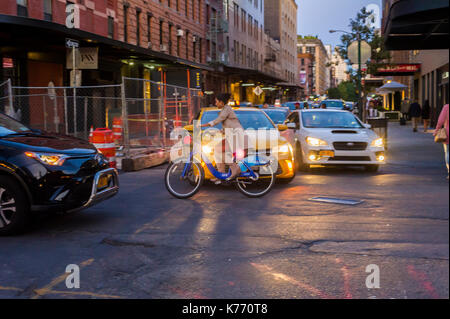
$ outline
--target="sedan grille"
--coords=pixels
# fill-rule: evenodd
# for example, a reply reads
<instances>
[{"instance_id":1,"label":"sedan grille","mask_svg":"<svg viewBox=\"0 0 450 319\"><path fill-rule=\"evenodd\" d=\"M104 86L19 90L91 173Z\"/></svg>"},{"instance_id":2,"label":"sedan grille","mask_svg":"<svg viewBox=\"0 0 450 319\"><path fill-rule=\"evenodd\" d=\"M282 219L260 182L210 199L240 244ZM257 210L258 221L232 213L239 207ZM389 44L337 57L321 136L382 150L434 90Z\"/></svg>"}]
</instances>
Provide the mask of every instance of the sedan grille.
<instances>
[{"instance_id":1,"label":"sedan grille","mask_svg":"<svg viewBox=\"0 0 450 319\"><path fill-rule=\"evenodd\" d=\"M358 151L362 151L366 150L368 143L364 142L334 142L333 145L336 150L343 150Z\"/></svg>"}]
</instances>

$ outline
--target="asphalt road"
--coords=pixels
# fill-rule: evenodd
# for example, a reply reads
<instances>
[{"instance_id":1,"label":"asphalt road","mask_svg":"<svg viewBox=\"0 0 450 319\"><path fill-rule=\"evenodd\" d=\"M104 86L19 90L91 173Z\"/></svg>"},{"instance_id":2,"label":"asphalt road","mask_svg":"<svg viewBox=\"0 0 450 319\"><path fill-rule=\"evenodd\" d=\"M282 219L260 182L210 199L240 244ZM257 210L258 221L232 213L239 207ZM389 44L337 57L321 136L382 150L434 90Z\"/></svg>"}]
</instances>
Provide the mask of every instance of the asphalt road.
<instances>
[{"instance_id":1,"label":"asphalt road","mask_svg":"<svg viewBox=\"0 0 450 319\"><path fill-rule=\"evenodd\" d=\"M449 298L449 187L443 162L442 147L433 143L432 134L412 133L411 129L392 124L390 130L389 164L376 174L367 173L358 168L334 169L317 169L299 176L289 185L279 185L263 199L248 199L232 188L205 186L193 199L184 201L171 198L163 184L164 166L139 172L121 174L121 193L111 200L77 214L40 217L26 234L14 237L0 238L0 298L291 298ZM68 289L65 284L65 271L68 264L80 265L81 273L81 289ZM361 205L348 206L308 201L313 196L327 196L365 200ZM366 285L366 266L375 264L380 269L380 288L368 289Z\"/></svg>"}]
</instances>

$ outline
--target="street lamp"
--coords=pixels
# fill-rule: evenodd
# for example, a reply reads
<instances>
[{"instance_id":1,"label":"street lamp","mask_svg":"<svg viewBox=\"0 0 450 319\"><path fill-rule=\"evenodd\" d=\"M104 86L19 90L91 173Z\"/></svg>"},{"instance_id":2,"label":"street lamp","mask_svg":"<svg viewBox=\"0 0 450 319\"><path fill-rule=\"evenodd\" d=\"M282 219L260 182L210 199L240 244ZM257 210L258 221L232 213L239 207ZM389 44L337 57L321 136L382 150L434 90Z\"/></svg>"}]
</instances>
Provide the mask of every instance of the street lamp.
<instances>
[{"instance_id":1,"label":"street lamp","mask_svg":"<svg viewBox=\"0 0 450 319\"><path fill-rule=\"evenodd\" d=\"M362 118L363 121L364 119L364 109L362 105L361 95L362 87L362 75L361 71L362 67L361 54L361 37L360 33L356 33L356 34L341 30L329 30L329 33L334 33L339 32L348 34L354 36L356 35L358 43L358 70L357 75L358 81L357 85L358 91L358 99L359 113Z\"/></svg>"}]
</instances>

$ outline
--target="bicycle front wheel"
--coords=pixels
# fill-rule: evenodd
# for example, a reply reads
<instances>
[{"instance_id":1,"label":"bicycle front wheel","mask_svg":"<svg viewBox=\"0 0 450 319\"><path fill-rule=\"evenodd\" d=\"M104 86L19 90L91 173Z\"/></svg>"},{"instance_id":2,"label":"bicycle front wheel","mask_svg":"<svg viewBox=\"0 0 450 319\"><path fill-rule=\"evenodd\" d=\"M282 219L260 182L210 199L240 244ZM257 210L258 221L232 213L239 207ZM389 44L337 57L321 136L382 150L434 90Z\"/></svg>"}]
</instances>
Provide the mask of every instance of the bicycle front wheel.
<instances>
[{"instance_id":1,"label":"bicycle front wheel","mask_svg":"<svg viewBox=\"0 0 450 319\"><path fill-rule=\"evenodd\" d=\"M267 194L272 188L274 186L276 177L271 166L267 166L266 170L268 171L263 174L261 174L257 180L253 180L248 178L237 178L237 186L238 190L246 196L252 198L256 198L261 197Z\"/></svg>"},{"instance_id":2,"label":"bicycle front wheel","mask_svg":"<svg viewBox=\"0 0 450 319\"><path fill-rule=\"evenodd\" d=\"M188 163L181 161L172 162L167 169L165 175L165 183L166 187L170 194L177 198L181 199L185 199L189 198L193 196L198 192L204 181L204 172L200 164L193 162Z\"/></svg>"}]
</instances>

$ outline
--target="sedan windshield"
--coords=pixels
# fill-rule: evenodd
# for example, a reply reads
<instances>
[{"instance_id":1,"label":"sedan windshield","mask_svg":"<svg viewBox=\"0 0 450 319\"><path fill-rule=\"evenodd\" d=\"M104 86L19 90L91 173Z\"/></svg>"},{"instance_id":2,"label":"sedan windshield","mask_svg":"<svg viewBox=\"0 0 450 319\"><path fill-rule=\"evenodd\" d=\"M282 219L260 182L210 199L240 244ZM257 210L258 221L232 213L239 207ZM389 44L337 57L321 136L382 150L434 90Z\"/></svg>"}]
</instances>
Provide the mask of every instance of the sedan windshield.
<instances>
[{"instance_id":1,"label":"sedan windshield","mask_svg":"<svg viewBox=\"0 0 450 319\"><path fill-rule=\"evenodd\" d=\"M276 128L264 112L255 110L256 111L244 111L234 110L241 124L245 130L252 129L274 129ZM202 124L205 124L217 118L219 114L219 111L206 111L203 115L201 121ZM218 124L215 128L222 129L222 125Z\"/></svg>"},{"instance_id":2,"label":"sedan windshield","mask_svg":"<svg viewBox=\"0 0 450 319\"><path fill-rule=\"evenodd\" d=\"M304 127L309 128L361 128L363 127L356 117L352 113L344 112L335 112L318 111L314 112L302 112L302 122Z\"/></svg>"},{"instance_id":3,"label":"sedan windshield","mask_svg":"<svg viewBox=\"0 0 450 319\"><path fill-rule=\"evenodd\" d=\"M287 111L275 110L271 110L265 109L264 111L271 119L275 124L283 124L289 114L289 112Z\"/></svg>"},{"instance_id":4,"label":"sedan windshield","mask_svg":"<svg viewBox=\"0 0 450 319\"><path fill-rule=\"evenodd\" d=\"M28 132L30 132L30 129L13 119L1 113L0 114L0 137L2 137L13 134L18 134Z\"/></svg>"}]
</instances>

